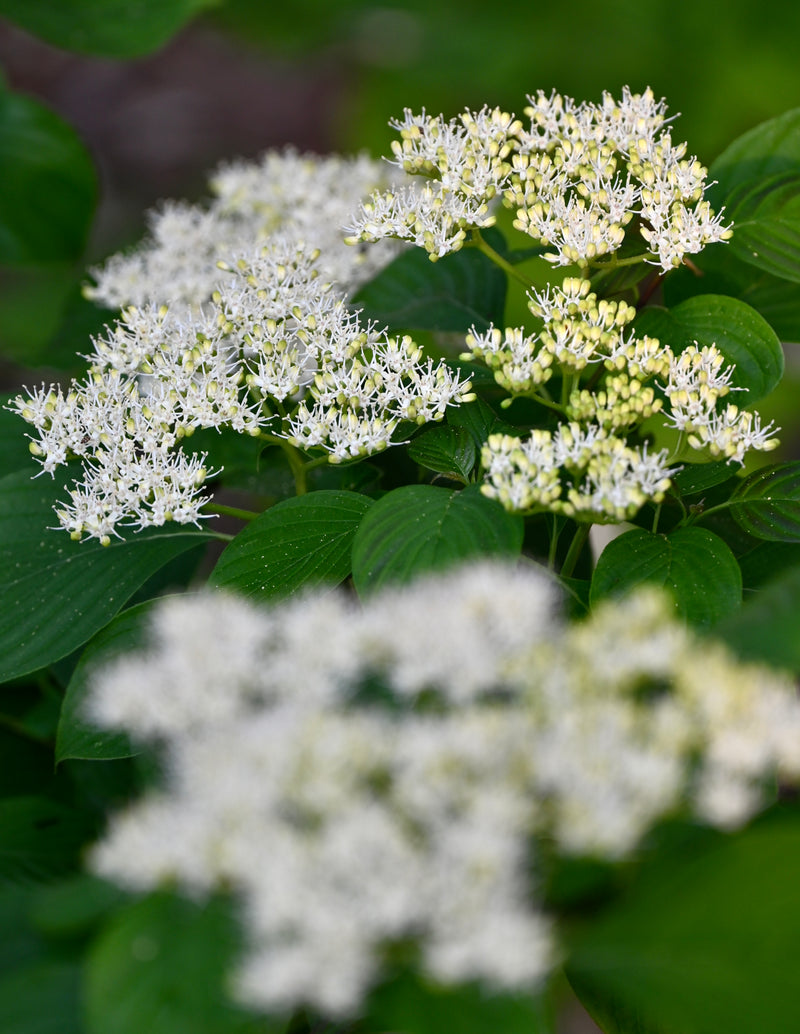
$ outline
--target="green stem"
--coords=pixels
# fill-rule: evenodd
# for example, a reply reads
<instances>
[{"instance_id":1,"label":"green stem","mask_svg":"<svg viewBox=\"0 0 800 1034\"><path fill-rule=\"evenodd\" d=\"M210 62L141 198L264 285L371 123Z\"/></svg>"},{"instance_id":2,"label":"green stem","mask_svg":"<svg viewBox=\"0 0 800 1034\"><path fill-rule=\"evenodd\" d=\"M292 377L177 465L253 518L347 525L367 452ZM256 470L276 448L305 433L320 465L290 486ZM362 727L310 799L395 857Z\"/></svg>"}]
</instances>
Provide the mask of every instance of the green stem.
<instances>
[{"instance_id":1,"label":"green stem","mask_svg":"<svg viewBox=\"0 0 800 1034\"><path fill-rule=\"evenodd\" d=\"M650 256L650 252L639 254L620 259L613 256L609 261L590 263L594 271L606 271L642 263Z\"/></svg>"},{"instance_id":2,"label":"green stem","mask_svg":"<svg viewBox=\"0 0 800 1034\"><path fill-rule=\"evenodd\" d=\"M216 515L233 517L248 521L252 521L261 515L257 512L225 505L213 501L204 505L203 509L212 512Z\"/></svg>"},{"instance_id":3,"label":"green stem","mask_svg":"<svg viewBox=\"0 0 800 1034\"><path fill-rule=\"evenodd\" d=\"M562 577L570 577L573 573L578 560L588 539L592 525L589 521L584 523L579 523L569 548L560 572Z\"/></svg>"},{"instance_id":4,"label":"green stem","mask_svg":"<svg viewBox=\"0 0 800 1034\"><path fill-rule=\"evenodd\" d=\"M486 242L477 228L472 228L472 241L478 248L483 253L509 276L515 279L529 289L534 286L533 281L526 277Z\"/></svg>"},{"instance_id":5,"label":"green stem","mask_svg":"<svg viewBox=\"0 0 800 1034\"><path fill-rule=\"evenodd\" d=\"M550 541L548 559L548 570L555 571L556 557L558 541L563 527L557 515L552 515L552 529L550 537Z\"/></svg>"},{"instance_id":6,"label":"green stem","mask_svg":"<svg viewBox=\"0 0 800 1034\"><path fill-rule=\"evenodd\" d=\"M209 531L209 534L213 537L221 541L226 542L231 542L235 537L234 535L220 532L213 531Z\"/></svg>"},{"instance_id":7,"label":"green stem","mask_svg":"<svg viewBox=\"0 0 800 1034\"><path fill-rule=\"evenodd\" d=\"M662 504L657 504L655 511L651 530L653 534L656 534L660 518L662 508Z\"/></svg>"}]
</instances>

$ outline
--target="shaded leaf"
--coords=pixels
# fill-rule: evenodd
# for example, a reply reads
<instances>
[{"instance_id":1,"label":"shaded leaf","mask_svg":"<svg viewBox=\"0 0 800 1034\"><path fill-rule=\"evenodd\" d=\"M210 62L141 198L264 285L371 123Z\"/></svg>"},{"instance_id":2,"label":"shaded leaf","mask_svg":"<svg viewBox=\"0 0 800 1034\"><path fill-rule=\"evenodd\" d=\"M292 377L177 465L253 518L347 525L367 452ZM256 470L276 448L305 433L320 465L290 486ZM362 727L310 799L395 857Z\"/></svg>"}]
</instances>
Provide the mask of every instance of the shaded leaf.
<instances>
[{"instance_id":1,"label":"shaded leaf","mask_svg":"<svg viewBox=\"0 0 800 1034\"><path fill-rule=\"evenodd\" d=\"M730 215L734 222L735 232L729 244L730 250L741 261L773 275L796 283L800 282L800 169L795 172L784 173L765 179L760 178L741 185L730 199Z\"/></svg>"},{"instance_id":2,"label":"shaded leaf","mask_svg":"<svg viewBox=\"0 0 800 1034\"><path fill-rule=\"evenodd\" d=\"M628 892L591 922L574 944L566 971L580 997L610 1034L707 1034L724 1031L780 1034L800 1028L800 997L794 961L800 952L800 886L796 874L796 861L800 854L800 821L791 813L730 837L699 837L664 852L645 865Z\"/></svg>"},{"instance_id":3,"label":"shaded leaf","mask_svg":"<svg viewBox=\"0 0 800 1034\"><path fill-rule=\"evenodd\" d=\"M80 996L81 968L78 962L54 961L37 961L10 971L0 978L0 1029L5 1034L83 1034Z\"/></svg>"},{"instance_id":4,"label":"shaded leaf","mask_svg":"<svg viewBox=\"0 0 800 1034\"><path fill-rule=\"evenodd\" d=\"M160 47L200 10L214 5L219 0L38 0L34 3L26 3L22 0L0 0L0 14L59 48L110 57L125 58L138 56Z\"/></svg>"},{"instance_id":5,"label":"shaded leaf","mask_svg":"<svg viewBox=\"0 0 800 1034\"><path fill-rule=\"evenodd\" d=\"M778 542L800 542L800 462L790 462L758 470L740 483L731 498L731 514L743 530L757 538Z\"/></svg>"},{"instance_id":6,"label":"shaded leaf","mask_svg":"<svg viewBox=\"0 0 800 1034\"><path fill-rule=\"evenodd\" d=\"M239 934L227 902L215 900L203 906L166 893L155 893L117 913L93 944L87 962L85 982L86 1034L262 1034L270 1030L263 1019L258 1027L253 1018L229 1002L224 985L238 949Z\"/></svg>"},{"instance_id":7,"label":"shaded leaf","mask_svg":"<svg viewBox=\"0 0 800 1034\"><path fill-rule=\"evenodd\" d=\"M408 453L411 459L427 469L446 474L466 484L476 461L476 448L472 435L465 427L439 426L425 432L416 438L409 444Z\"/></svg>"},{"instance_id":8,"label":"shaded leaf","mask_svg":"<svg viewBox=\"0 0 800 1034\"><path fill-rule=\"evenodd\" d=\"M358 291L352 301L353 306L364 310L364 316L396 329L468 332L473 325L480 331L486 330L490 323L502 324L507 286L506 275L487 256L472 248L467 247L432 264L424 250L415 247L402 253L370 282ZM497 251L503 250L502 238L498 231L485 234Z\"/></svg>"},{"instance_id":9,"label":"shaded leaf","mask_svg":"<svg viewBox=\"0 0 800 1034\"><path fill-rule=\"evenodd\" d=\"M178 526L148 529L102 548L96 541L74 543L64 531L51 529L55 521L52 507L70 476L61 471L53 483L48 476L32 479L27 470L0 478L0 599L0 682L36 670L74 651L109 621L140 586L171 559L211 537L201 530L177 530Z\"/></svg>"},{"instance_id":10,"label":"shaded leaf","mask_svg":"<svg viewBox=\"0 0 800 1034\"><path fill-rule=\"evenodd\" d=\"M714 184L708 192L713 206L717 207L726 202L735 189L748 182L786 172L800 170L800 108L795 108L775 118L765 121L742 135L734 141L721 153L710 167L708 179Z\"/></svg>"},{"instance_id":11,"label":"shaded leaf","mask_svg":"<svg viewBox=\"0 0 800 1034\"><path fill-rule=\"evenodd\" d=\"M736 653L744 659L764 662L800 673L800 567L794 566L768 582L747 600L739 612L731 616L715 628L715 634L723 638Z\"/></svg>"},{"instance_id":12,"label":"shaded leaf","mask_svg":"<svg viewBox=\"0 0 800 1034\"><path fill-rule=\"evenodd\" d=\"M0 262L8 265L53 262L78 258L83 251L96 200L96 182L94 168L87 152L72 129L55 114L35 100L0 90L0 165L3 170L3 189L0 193ZM38 5L28 3L27 10L34 10Z\"/></svg>"},{"instance_id":13,"label":"shaded leaf","mask_svg":"<svg viewBox=\"0 0 800 1034\"><path fill-rule=\"evenodd\" d=\"M77 866L80 850L86 841L96 830L91 817L59 802L43 797L30 796L0 799L0 882L24 882L51 878L71 871Z\"/></svg>"},{"instance_id":14,"label":"shaded leaf","mask_svg":"<svg viewBox=\"0 0 800 1034\"><path fill-rule=\"evenodd\" d=\"M145 644L153 602L146 602L130 608L118 615L91 640L82 654L68 684L62 705L57 732L55 758L57 763L70 759L97 760L110 760L129 757L137 753L126 734L94 726L84 712L94 672L121 655L141 648Z\"/></svg>"}]
</instances>

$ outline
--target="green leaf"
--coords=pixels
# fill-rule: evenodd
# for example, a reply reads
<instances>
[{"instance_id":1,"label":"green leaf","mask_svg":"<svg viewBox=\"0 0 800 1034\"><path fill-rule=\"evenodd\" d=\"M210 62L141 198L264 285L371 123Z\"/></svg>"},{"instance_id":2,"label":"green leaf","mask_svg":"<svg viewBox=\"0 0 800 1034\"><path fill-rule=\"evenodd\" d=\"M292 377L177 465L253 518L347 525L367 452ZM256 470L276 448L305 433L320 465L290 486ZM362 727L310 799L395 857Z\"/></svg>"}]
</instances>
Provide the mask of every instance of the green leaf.
<instances>
[{"instance_id":1,"label":"green leaf","mask_svg":"<svg viewBox=\"0 0 800 1034\"><path fill-rule=\"evenodd\" d=\"M794 461L760 469L740 483L731 498L731 514L742 529L754 537L775 542L800 542L800 462Z\"/></svg>"},{"instance_id":2,"label":"green leaf","mask_svg":"<svg viewBox=\"0 0 800 1034\"><path fill-rule=\"evenodd\" d=\"M55 518L51 507L70 477L62 471L53 483L48 476L32 479L26 470L0 478L0 600L0 682L40 668L70 653L89 639L113 617L142 583L174 557L210 538L206 532L168 527L144 530L123 541L115 540L106 548L94 541L75 543L62 530L52 530Z\"/></svg>"},{"instance_id":3,"label":"green leaf","mask_svg":"<svg viewBox=\"0 0 800 1034\"><path fill-rule=\"evenodd\" d=\"M27 3L23 0L0 0L0 14L57 47L86 53L118 58L128 58L145 54L160 47L199 11L215 4L219 0L38 0L34 3Z\"/></svg>"},{"instance_id":4,"label":"green leaf","mask_svg":"<svg viewBox=\"0 0 800 1034\"><path fill-rule=\"evenodd\" d=\"M38 888L32 902L30 913L30 919L34 928L48 938L69 938L83 934L95 927L126 900L125 894L115 885L92 875L80 873L61 881Z\"/></svg>"},{"instance_id":5,"label":"green leaf","mask_svg":"<svg viewBox=\"0 0 800 1034\"><path fill-rule=\"evenodd\" d=\"M609 1034L716 1034L722 1032L781 1034L800 1029L800 995L795 962L800 952L800 886L795 865L800 853L800 823L796 814L780 816L731 837L699 837L665 851L644 866L628 892L591 922L573 946L566 973L581 998Z\"/></svg>"},{"instance_id":6,"label":"green leaf","mask_svg":"<svg viewBox=\"0 0 800 1034\"><path fill-rule=\"evenodd\" d=\"M359 527L353 546L353 581L360 595L395 582L407 582L428 571L442 569L462 560L484 556L517 556L522 546L524 523L521 517L506 512L500 504L483 496L476 485L459 492L436 486L412 485L395 489L376 502Z\"/></svg>"},{"instance_id":7,"label":"green leaf","mask_svg":"<svg viewBox=\"0 0 800 1034\"><path fill-rule=\"evenodd\" d=\"M554 1029L547 1004L539 997L529 994L501 994L487 991L474 984L444 988L408 973L404 973L388 980L373 991L369 997L364 1024L368 1031L390 1031L397 1034L444 1034L449 1031L461 1034L549 1034Z\"/></svg>"},{"instance_id":8,"label":"green leaf","mask_svg":"<svg viewBox=\"0 0 800 1034\"><path fill-rule=\"evenodd\" d=\"M735 191L729 202L730 213L736 231L728 246L734 256L743 262L773 275L796 283L800 281L800 172L789 172L743 184Z\"/></svg>"},{"instance_id":9,"label":"green leaf","mask_svg":"<svg viewBox=\"0 0 800 1034\"><path fill-rule=\"evenodd\" d=\"M410 458L427 469L448 475L466 484L475 464L477 452L473 437L465 427L439 426L424 433L412 441L407 449Z\"/></svg>"},{"instance_id":10,"label":"green leaf","mask_svg":"<svg viewBox=\"0 0 800 1034\"><path fill-rule=\"evenodd\" d=\"M714 631L715 635L722 637L737 654L746 660L760 661L800 673L800 568L795 566L768 582L745 602L740 611L718 625Z\"/></svg>"},{"instance_id":11,"label":"green leaf","mask_svg":"<svg viewBox=\"0 0 800 1034\"><path fill-rule=\"evenodd\" d=\"M149 601L130 608L118 615L90 641L80 658L67 687L62 705L57 733L55 757L57 764L67 759L108 760L130 757L137 753L126 734L94 726L84 712L94 672L108 664L120 655L134 651L146 644L147 632L154 601Z\"/></svg>"},{"instance_id":12,"label":"green leaf","mask_svg":"<svg viewBox=\"0 0 800 1034\"><path fill-rule=\"evenodd\" d=\"M90 816L61 803L44 797L31 796L0 799L0 881L5 883L47 879L72 871L77 865L81 848L96 830Z\"/></svg>"},{"instance_id":13,"label":"green leaf","mask_svg":"<svg viewBox=\"0 0 800 1034\"><path fill-rule=\"evenodd\" d=\"M728 363L736 365L731 382L737 387L747 389L748 394L739 404L746 406L765 396L776 387L784 373L784 357L780 341L772 328L756 310L740 300L724 295L701 294L690 298L671 309L646 308L636 317L635 326L637 333L655 335L677 353L696 341L700 347L715 344Z\"/></svg>"},{"instance_id":14,"label":"green leaf","mask_svg":"<svg viewBox=\"0 0 800 1034\"><path fill-rule=\"evenodd\" d=\"M800 108L796 108L762 123L738 138L719 155L709 169L709 180L716 182L709 192L713 207L717 207L728 199L735 189L750 181L763 180L775 174L800 170Z\"/></svg>"},{"instance_id":15,"label":"green leaf","mask_svg":"<svg viewBox=\"0 0 800 1034\"><path fill-rule=\"evenodd\" d=\"M738 558L742 574L745 590L759 589L791 568L800 566L800 542L789 543L770 541L761 541Z\"/></svg>"},{"instance_id":16,"label":"green leaf","mask_svg":"<svg viewBox=\"0 0 800 1034\"><path fill-rule=\"evenodd\" d=\"M270 1027L255 1025L254 1020L227 999L224 986L238 949L239 935L227 901L215 900L204 906L164 893L156 893L118 913L94 942L87 961L85 983L86 1034L253 1034L270 1031Z\"/></svg>"},{"instance_id":17,"label":"green leaf","mask_svg":"<svg viewBox=\"0 0 800 1034\"><path fill-rule=\"evenodd\" d=\"M455 428L464 428L469 432L477 449L481 447L487 440L490 434L499 429L500 425L505 429L505 425L486 402L482 398L478 398L473 401L456 407L449 407L446 413L446 420L448 425Z\"/></svg>"},{"instance_id":18,"label":"green leaf","mask_svg":"<svg viewBox=\"0 0 800 1034\"><path fill-rule=\"evenodd\" d=\"M0 978L0 1029L5 1034L83 1034L80 1004L81 967L77 962L55 961L41 961L14 969Z\"/></svg>"},{"instance_id":19,"label":"green leaf","mask_svg":"<svg viewBox=\"0 0 800 1034\"><path fill-rule=\"evenodd\" d=\"M83 251L96 200L96 182L94 168L87 152L72 129L52 112L35 100L0 90L0 165L3 170L3 188L0 194L0 262L9 265L52 262L77 259ZM38 5L26 5L31 11Z\"/></svg>"},{"instance_id":20,"label":"green leaf","mask_svg":"<svg viewBox=\"0 0 800 1034\"><path fill-rule=\"evenodd\" d=\"M742 592L741 573L733 553L721 538L706 529L691 527L676 530L668 536L655 534L641 529L632 529L615 539L606 547L598 560L592 583L590 598L592 605L609 596L628 592L638 585L651 583L665 586L674 596L677 611L692 624L701 627L710 627L739 608Z\"/></svg>"},{"instance_id":21,"label":"green leaf","mask_svg":"<svg viewBox=\"0 0 800 1034\"><path fill-rule=\"evenodd\" d=\"M466 333L473 325L480 331L486 330L490 323L502 324L507 286L506 276L487 256L469 246L432 264L424 250L416 248L403 252L370 282L359 290L353 299L353 306L364 310L365 316L395 329L449 331ZM502 238L498 232L484 234L497 251L503 250Z\"/></svg>"},{"instance_id":22,"label":"green leaf","mask_svg":"<svg viewBox=\"0 0 800 1034\"><path fill-rule=\"evenodd\" d=\"M368 497L348 491L322 490L282 501L251 522L225 549L211 575L210 582L213 586L232 590L254 599L274 599L288 596L303 588L338 584L350 575L352 541L360 522L374 502Z\"/></svg>"},{"instance_id":23,"label":"green leaf","mask_svg":"<svg viewBox=\"0 0 800 1034\"><path fill-rule=\"evenodd\" d=\"M689 497L703 492L735 477L730 465L726 460L695 464L687 463L672 478L673 485L677 488L682 497Z\"/></svg>"}]
</instances>

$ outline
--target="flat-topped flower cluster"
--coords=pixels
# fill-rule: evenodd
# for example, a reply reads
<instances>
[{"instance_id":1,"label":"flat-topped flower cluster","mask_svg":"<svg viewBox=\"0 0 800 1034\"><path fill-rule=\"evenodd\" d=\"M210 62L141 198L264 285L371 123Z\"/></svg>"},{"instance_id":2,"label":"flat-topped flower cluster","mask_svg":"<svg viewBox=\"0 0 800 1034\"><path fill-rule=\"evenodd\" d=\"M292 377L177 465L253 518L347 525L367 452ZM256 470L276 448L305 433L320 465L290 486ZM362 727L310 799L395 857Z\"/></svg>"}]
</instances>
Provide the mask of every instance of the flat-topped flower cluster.
<instances>
[{"instance_id":1,"label":"flat-topped flower cluster","mask_svg":"<svg viewBox=\"0 0 800 1034\"><path fill-rule=\"evenodd\" d=\"M646 501L662 502L675 469L670 467L666 448L654 453L628 440L629 433L658 413L666 426L685 432L688 445L716 457L741 463L749 450L772 451L778 444L772 423L762 426L760 416L729 403L717 404L736 388L731 383L734 368L714 345L700 347L695 343L677 354L656 339L628 329L637 311L624 301L598 300L588 279L566 278L561 285L529 293L529 308L543 326L538 332L527 332L522 327L470 332L464 359L480 358L493 372L496 380L512 396L520 395L537 399L562 419L554 430L536 429L527 439L507 434L490 435L481 455L486 478L482 491L513 511L545 509L583 520L619 522L633 516ZM546 387L555 372L561 377L561 402L553 400ZM589 370L588 386L581 387L581 374Z\"/></svg>"},{"instance_id":2,"label":"flat-topped flower cluster","mask_svg":"<svg viewBox=\"0 0 800 1034\"><path fill-rule=\"evenodd\" d=\"M83 460L83 475L57 510L59 522L74 538L93 537L107 545L122 527L198 522L207 499L202 488L210 475L205 454L189 455L180 444L198 428L225 428L306 449L318 447L335 463L385 450L401 422L422 423L443 418L446 406L470 399L469 382L442 363L427 359L409 336L395 337L348 308L345 295L322 274L332 270L351 286L381 263L357 256L325 218L341 220L344 203L353 206L372 166L364 161L302 158L291 154L267 156L260 167L230 167L215 178L219 198L212 209L165 210L154 224L155 237L132 255L112 260L97 276L93 295L106 302L129 301L115 325L95 341L88 376L65 391L52 385L16 398L14 407L35 430L30 449L47 473L77 456ZM317 211L318 192L337 182L326 206ZM325 253L298 236L307 231L327 245ZM204 243L195 249L195 231Z\"/></svg>"},{"instance_id":3,"label":"flat-topped flower cluster","mask_svg":"<svg viewBox=\"0 0 800 1034\"><path fill-rule=\"evenodd\" d=\"M407 240L426 249L433 261L467 243L469 232L494 225L491 203L496 196L517 212L514 226L551 249L544 256L555 264L586 266L605 256L611 258L622 248L629 228L637 231L646 259L667 272L711 242L728 239L730 232L704 199L707 171L695 157L687 157L687 144L673 144L663 101L656 101L651 89L636 95L625 88L620 102L605 92L601 103L576 102L555 92L528 97L529 126L500 108L466 111L454 120L405 111L403 120L392 123L401 136L392 146L395 164L408 174L425 176L425 184L375 191L350 228L349 241Z\"/></svg>"},{"instance_id":4,"label":"flat-topped flower cluster","mask_svg":"<svg viewBox=\"0 0 800 1034\"><path fill-rule=\"evenodd\" d=\"M173 598L154 611L148 651L118 660L94 677L89 709L92 720L159 745L165 759L165 783L116 818L92 855L94 870L135 889L149 889L165 882L199 895L221 887L238 894L247 943L236 980L243 1001L278 1014L307 1003L332 1016L354 1015L381 972L384 950L395 941L415 941L423 971L443 984L478 980L499 991L536 987L557 960L558 944L536 888L541 837L560 854L618 859L629 855L658 820L667 815L694 816L727 830L745 822L774 792L774 779L800 779L800 702L790 678L736 661L723 647L698 639L674 618L671 602L654 589L598 607L585 622L568 626L559 616L553 583L534 565L515 569L485 562L371 597L361 609L343 595L317 593L264 610L220 595Z\"/></svg>"}]
</instances>

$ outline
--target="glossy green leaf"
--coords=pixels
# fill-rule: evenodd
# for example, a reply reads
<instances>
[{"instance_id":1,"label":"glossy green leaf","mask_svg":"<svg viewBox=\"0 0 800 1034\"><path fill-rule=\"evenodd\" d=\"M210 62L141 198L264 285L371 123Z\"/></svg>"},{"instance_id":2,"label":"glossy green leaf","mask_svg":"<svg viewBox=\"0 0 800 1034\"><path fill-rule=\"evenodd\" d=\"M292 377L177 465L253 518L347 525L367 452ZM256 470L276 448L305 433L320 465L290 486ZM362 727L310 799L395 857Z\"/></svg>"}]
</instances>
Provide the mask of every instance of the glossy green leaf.
<instances>
[{"instance_id":1,"label":"glossy green leaf","mask_svg":"<svg viewBox=\"0 0 800 1034\"><path fill-rule=\"evenodd\" d=\"M516 556L521 551L524 527L522 518L506 512L499 503L482 495L476 485L460 491L428 485L412 485L395 489L376 502L359 527L353 546L353 581L360 595L394 582L406 582L428 571L445 568L459 561L484 556Z\"/></svg>"},{"instance_id":2,"label":"glossy green leaf","mask_svg":"<svg viewBox=\"0 0 800 1034\"><path fill-rule=\"evenodd\" d=\"M686 463L672 478L673 485L678 489L682 497L694 496L723 483L735 476L735 471L726 460L696 464Z\"/></svg>"},{"instance_id":3,"label":"glossy green leaf","mask_svg":"<svg viewBox=\"0 0 800 1034\"><path fill-rule=\"evenodd\" d=\"M800 1028L800 991L794 962L800 953L800 882L797 878L797 859L800 855L800 822L796 813L770 820L730 837L699 836L667 850L643 867L627 893L589 923L568 957L567 974L579 995L609 1034L720 1034L724 1032L783 1034Z\"/></svg>"},{"instance_id":4,"label":"glossy green leaf","mask_svg":"<svg viewBox=\"0 0 800 1034\"><path fill-rule=\"evenodd\" d=\"M731 382L738 387L747 389L747 396L737 399L737 405L748 406L766 395L775 388L783 375L784 359L781 343L773 329L755 309L738 299L723 295L702 294L687 299L671 309L646 308L635 320L637 333L655 335L677 353L695 341L700 347L715 344L729 364L736 365Z\"/></svg>"},{"instance_id":5,"label":"glossy green leaf","mask_svg":"<svg viewBox=\"0 0 800 1034\"><path fill-rule=\"evenodd\" d=\"M211 585L232 590L254 599L273 599L288 596L302 588L338 584L350 575L353 537L362 519L373 504L372 499L354 492L322 490L282 501L251 522L224 550L210 578Z\"/></svg>"},{"instance_id":6,"label":"glossy green leaf","mask_svg":"<svg viewBox=\"0 0 800 1034\"><path fill-rule=\"evenodd\" d=\"M81 982L81 968L78 961L40 961L11 970L0 978L0 1029L5 1034L84 1034L81 1018L80 988Z\"/></svg>"},{"instance_id":7,"label":"glossy green leaf","mask_svg":"<svg viewBox=\"0 0 800 1034\"><path fill-rule=\"evenodd\" d=\"M593 579L590 596L592 605L609 596L627 592L645 582L665 586L674 597L677 611L692 624L701 627L710 627L739 608L742 594L741 572L732 552L722 539L706 529L692 527L677 530L667 536L655 534L641 529L633 529L611 541L599 557Z\"/></svg>"},{"instance_id":8,"label":"glossy green leaf","mask_svg":"<svg viewBox=\"0 0 800 1034\"><path fill-rule=\"evenodd\" d=\"M800 567L793 566L765 584L747 600L740 610L715 628L715 634L725 639L732 649L744 659L764 662L800 673Z\"/></svg>"},{"instance_id":9,"label":"glossy green leaf","mask_svg":"<svg viewBox=\"0 0 800 1034\"><path fill-rule=\"evenodd\" d=\"M789 171L800 171L800 108L796 108L777 117L761 123L735 140L719 155L710 168L708 179L714 183L709 192L713 205L718 206L726 201L737 188L750 181L763 180L770 176Z\"/></svg>"},{"instance_id":10,"label":"glossy green leaf","mask_svg":"<svg viewBox=\"0 0 800 1034\"><path fill-rule=\"evenodd\" d=\"M739 484L731 499L731 514L743 530L757 538L779 542L800 542L800 462L788 462L756 471Z\"/></svg>"},{"instance_id":11,"label":"glossy green leaf","mask_svg":"<svg viewBox=\"0 0 800 1034\"><path fill-rule=\"evenodd\" d=\"M473 401L456 407L447 408L446 419L448 425L455 428L464 428L469 432L475 445L478 449L486 442L490 434L494 432L502 422L488 404L482 398L477 398Z\"/></svg>"},{"instance_id":12,"label":"glossy green leaf","mask_svg":"<svg viewBox=\"0 0 800 1034\"><path fill-rule=\"evenodd\" d=\"M78 258L83 251L96 200L96 182L94 168L87 152L72 129L55 114L33 99L0 90L0 165L3 171L3 188L0 194L0 263L8 265L53 262ZM28 3L27 8L33 10L37 5Z\"/></svg>"},{"instance_id":13,"label":"glossy green leaf","mask_svg":"<svg viewBox=\"0 0 800 1034\"><path fill-rule=\"evenodd\" d=\"M28 796L0 800L0 882L25 882L52 878L71 871L77 867L81 848L96 831L94 820L90 815L43 796Z\"/></svg>"},{"instance_id":14,"label":"glossy green leaf","mask_svg":"<svg viewBox=\"0 0 800 1034\"><path fill-rule=\"evenodd\" d=\"M216 900L204 906L164 893L156 893L118 912L95 941L88 957L84 986L86 1034L258 1034L272 1030L263 1022L259 1028L251 1017L233 1005L224 990L239 944L239 933L227 902Z\"/></svg>"},{"instance_id":15,"label":"glossy green leaf","mask_svg":"<svg viewBox=\"0 0 800 1034\"><path fill-rule=\"evenodd\" d=\"M108 760L129 757L137 753L126 734L96 727L85 714L85 707L94 672L113 661L118 656L139 649L146 644L148 626L154 603L150 601L127 609L117 616L90 641L81 656L68 684L62 704L57 733L55 754L57 764L67 759Z\"/></svg>"},{"instance_id":16,"label":"glossy green leaf","mask_svg":"<svg viewBox=\"0 0 800 1034\"><path fill-rule=\"evenodd\" d=\"M359 290L353 299L353 306L364 310L364 316L396 329L468 332L473 325L480 331L487 329L490 323L502 324L507 284L505 273L482 253L472 248L465 248L431 263L425 250L413 248L402 253L374 279ZM486 234L497 251L502 249L502 237L497 233Z\"/></svg>"},{"instance_id":17,"label":"glossy green leaf","mask_svg":"<svg viewBox=\"0 0 800 1034\"><path fill-rule=\"evenodd\" d=\"M410 443L408 453L412 460L429 470L445 474L466 484L476 461L477 452L473 437L465 427L439 426L425 432Z\"/></svg>"},{"instance_id":18,"label":"glossy green leaf","mask_svg":"<svg viewBox=\"0 0 800 1034\"><path fill-rule=\"evenodd\" d=\"M731 252L743 262L773 275L796 283L800 282L800 170L750 182L740 186L729 201L729 213L734 223L735 231L729 245Z\"/></svg>"},{"instance_id":19,"label":"glossy green leaf","mask_svg":"<svg viewBox=\"0 0 800 1034\"><path fill-rule=\"evenodd\" d=\"M74 543L64 531L52 529L56 519L51 507L56 499L64 497L69 476L61 472L54 482L46 475L32 479L28 470L0 478L0 597L4 602L0 614L0 682L33 671L69 654L102 628L146 580L174 557L210 538L206 532L170 526L133 533L127 541L115 540L106 548L93 541Z\"/></svg>"},{"instance_id":20,"label":"glossy green leaf","mask_svg":"<svg viewBox=\"0 0 800 1034\"><path fill-rule=\"evenodd\" d=\"M27 3L23 0L0 0L0 15L60 48L115 58L128 58L145 54L160 47L188 21L201 10L214 5L219 0L38 0L34 3Z\"/></svg>"},{"instance_id":21,"label":"glossy green leaf","mask_svg":"<svg viewBox=\"0 0 800 1034\"><path fill-rule=\"evenodd\" d=\"M364 1022L368 1031L390 1031L399 1034L442 1034L447 1031L462 1034L550 1034L554 1029L547 1005L541 998L532 994L504 994L486 990L474 984L443 988L411 974L404 973L390 979L373 991L368 1000Z\"/></svg>"}]
</instances>

